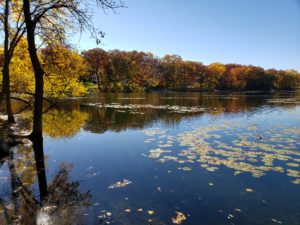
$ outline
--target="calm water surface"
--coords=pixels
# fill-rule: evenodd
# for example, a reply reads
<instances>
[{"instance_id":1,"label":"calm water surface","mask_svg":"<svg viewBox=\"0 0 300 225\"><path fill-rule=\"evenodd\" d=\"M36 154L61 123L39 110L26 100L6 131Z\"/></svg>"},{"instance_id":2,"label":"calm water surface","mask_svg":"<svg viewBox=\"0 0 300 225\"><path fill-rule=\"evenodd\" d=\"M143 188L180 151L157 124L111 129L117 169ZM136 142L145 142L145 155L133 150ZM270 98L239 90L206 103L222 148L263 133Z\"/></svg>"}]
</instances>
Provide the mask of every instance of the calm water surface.
<instances>
[{"instance_id":1,"label":"calm water surface","mask_svg":"<svg viewBox=\"0 0 300 225\"><path fill-rule=\"evenodd\" d=\"M20 221L24 224L32 224L36 221L51 219L54 224L143 224L244 225L269 225L275 224L300 225L300 95L295 93L267 94L236 94L232 95L187 93L145 94L96 94L89 97L61 101L58 108L45 109L44 122L44 140L43 144L45 169L45 177L38 173L31 143L25 140L12 148L12 154L0 162L0 224L5 224L9 221ZM31 127L31 110L26 110L18 116L19 124L9 129L24 133ZM50 197L41 207L39 203L42 183L48 188ZM15 103L14 110L19 111L23 106ZM3 130L2 138L9 140Z\"/></svg>"}]
</instances>

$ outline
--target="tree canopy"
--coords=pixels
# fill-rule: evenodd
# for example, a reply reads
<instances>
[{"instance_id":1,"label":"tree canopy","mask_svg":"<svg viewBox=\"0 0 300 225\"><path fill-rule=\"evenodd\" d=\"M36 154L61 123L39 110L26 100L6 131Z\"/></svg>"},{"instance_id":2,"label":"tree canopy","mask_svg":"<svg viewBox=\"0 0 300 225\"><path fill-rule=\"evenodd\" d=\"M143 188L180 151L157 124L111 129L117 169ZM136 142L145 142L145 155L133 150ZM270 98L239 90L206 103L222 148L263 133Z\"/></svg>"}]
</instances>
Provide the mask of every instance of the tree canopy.
<instances>
[{"instance_id":1,"label":"tree canopy","mask_svg":"<svg viewBox=\"0 0 300 225\"><path fill-rule=\"evenodd\" d=\"M161 58L156 57L151 53L133 51L129 52L116 50L110 51L106 51L98 48L82 52L82 55L87 62L89 74L90 80L93 75L97 76L99 90L110 91L137 91L151 89L186 90L211 91L218 90L231 90L235 91L254 90L260 90L264 91L273 90L292 90L300 87L300 73L294 70L278 70L272 69L266 70L257 66L247 65L231 64L213 63L206 66L199 62L186 61L177 55L167 55Z\"/></svg>"}]
</instances>

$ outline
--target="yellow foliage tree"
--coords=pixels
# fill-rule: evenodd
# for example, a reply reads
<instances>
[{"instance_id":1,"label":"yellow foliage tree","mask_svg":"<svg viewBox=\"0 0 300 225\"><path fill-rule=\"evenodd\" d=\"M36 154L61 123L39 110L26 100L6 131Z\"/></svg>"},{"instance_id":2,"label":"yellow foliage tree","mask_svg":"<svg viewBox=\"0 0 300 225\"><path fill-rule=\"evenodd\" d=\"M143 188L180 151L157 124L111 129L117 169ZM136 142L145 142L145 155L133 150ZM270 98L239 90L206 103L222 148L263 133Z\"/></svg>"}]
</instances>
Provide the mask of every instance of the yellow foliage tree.
<instances>
[{"instance_id":1,"label":"yellow foliage tree","mask_svg":"<svg viewBox=\"0 0 300 225\"><path fill-rule=\"evenodd\" d=\"M61 98L73 96L83 96L87 91L83 84L79 80L80 76L84 76L87 72L87 65L83 58L75 51L63 46L54 46L56 47L46 48L39 52L39 56L44 66L46 74L45 79L45 95L52 97ZM20 41L16 47L14 55L13 55L10 67L12 92L19 93L34 93L34 74L28 51L28 46L25 38L20 40ZM3 50L1 47L0 53L1 57L3 54ZM2 80L2 73L0 73L0 80Z\"/></svg>"},{"instance_id":2,"label":"yellow foliage tree","mask_svg":"<svg viewBox=\"0 0 300 225\"><path fill-rule=\"evenodd\" d=\"M83 84L79 80L79 78L87 73L87 66L83 58L79 55L77 51L68 48L63 46L51 46L46 48L41 51L41 57L43 62L43 66L46 74L45 79L45 94L55 97L61 97L80 96L85 95L87 91Z\"/></svg>"},{"instance_id":3,"label":"yellow foliage tree","mask_svg":"<svg viewBox=\"0 0 300 225\"><path fill-rule=\"evenodd\" d=\"M213 91L218 86L220 77L222 77L224 74L226 70L226 68L223 64L219 63L213 63L208 66L207 65L207 70L206 75L204 79L204 81L202 85L202 88L205 90Z\"/></svg>"},{"instance_id":4,"label":"yellow foliage tree","mask_svg":"<svg viewBox=\"0 0 300 225\"><path fill-rule=\"evenodd\" d=\"M34 91L34 78L33 71L30 59L28 52L27 42L26 39L21 39L17 46L16 45L15 53L12 58L10 69L11 77L11 83L12 91L14 92L21 93L28 92L33 93Z\"/></svg>"}]
</instances>

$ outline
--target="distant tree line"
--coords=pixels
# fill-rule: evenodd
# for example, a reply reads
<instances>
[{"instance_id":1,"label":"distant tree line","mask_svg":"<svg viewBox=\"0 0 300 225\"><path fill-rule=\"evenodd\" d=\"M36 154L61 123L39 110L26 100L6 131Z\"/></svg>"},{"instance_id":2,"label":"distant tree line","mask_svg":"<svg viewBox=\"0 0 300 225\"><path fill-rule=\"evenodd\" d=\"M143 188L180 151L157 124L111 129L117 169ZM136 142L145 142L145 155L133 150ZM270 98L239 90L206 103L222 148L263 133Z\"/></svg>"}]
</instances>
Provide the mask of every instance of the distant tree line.
<instances>
[{"instance_id":1,"label":"distant tree line","mask_svg":"<svg viewBox=\"0 0 300 225\"><path fill-rule=\"evenodd\" d=\"M37 54L42 65L45 74L44 79L44 94L46 97L65 98L76 96L82 96L86 94L88 90L85 85L86 82L92 82L96 83L99 90L104 91L126 92L160 90L190 91L203 91L226 90L234 91L255 90L294 90L300 87L300 74L294 70L279 70L271 69L265 70L260 67L249 65L228 64L214 63L206 66L199 62L189 61L184 61L180 56L174 55L167 55L162 58L155 57L152 53L138 52L136 51L128 52L116 50L110 51L105 51L99 48L89 50L80 52L67 45L48 44L48 45L38 50ZM35 90L34 70L29 57L27 41L24 36L19 41L14 51L14 54L10 61L10 91L20 95L32 95ZM0 47L0 68L3 68L4 62L3 48ZM0 74L0 80L2 80L2 74Z\"/></svg>"},{"instance_id":2,"label":"distant tree line","mask_svg":"<svg viewBox=\"0 0 300 225\"><path fill-rule=\"evenodd\" d=\"M207 66L199 62L190 61L186 61L177 55L167 55L162 58L156 57L151 53L133 51L129 52L116 50L110 51L105 51L99 48L95 48L81 53L88 65L88 76L81 78L86 81L93 81L97 83L99 89L103 91L142 91L154 89L183 90L196 90L203 91L226 90L240 91L251 90L293 90L299 88L300 84L300 73L294 70L280 70L270 69L266 70L260 67L249 65L229 64L213 63Z\"/></svg>"}]
</instances>

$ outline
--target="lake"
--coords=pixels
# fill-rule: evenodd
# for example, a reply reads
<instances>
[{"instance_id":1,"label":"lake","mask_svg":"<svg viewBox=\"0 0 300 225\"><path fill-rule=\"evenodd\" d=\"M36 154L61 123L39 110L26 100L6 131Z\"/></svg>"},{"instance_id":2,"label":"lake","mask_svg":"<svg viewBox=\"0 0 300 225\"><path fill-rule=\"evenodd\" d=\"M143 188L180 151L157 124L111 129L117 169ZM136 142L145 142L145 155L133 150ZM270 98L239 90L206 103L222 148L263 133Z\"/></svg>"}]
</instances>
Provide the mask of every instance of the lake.
<instances>
[{"instance_id":1,"label":"lake","mask_svg":"<svg viewBox=\"0 0 300 225\"><path fill-rule=\"evenodd\" d=\"M41 223L50 219L56 224L162 224L221 225L270 225L275 224L300 225L300 93L251 93L247 94L197 93L153 93L149 94L93 93L88 97L60 100L57 108L45 108L44 121L44 140L39 148L43 150L42 161L34 154L32 144L27 140L15 144L9 157L4 158L0 164L0 224L5 224L9 221L18 221L24 224L34 224L37 219ZM7 129L20 134L26 134L31 129L32 111L28 109L18 115L18 124ZM47 189L49 198L41 205L39 201L43 188ZM18 111L25 106L15 102L13 110ZM9 138L2 127L5 141Z\"/></svg>"}]
</instances>

